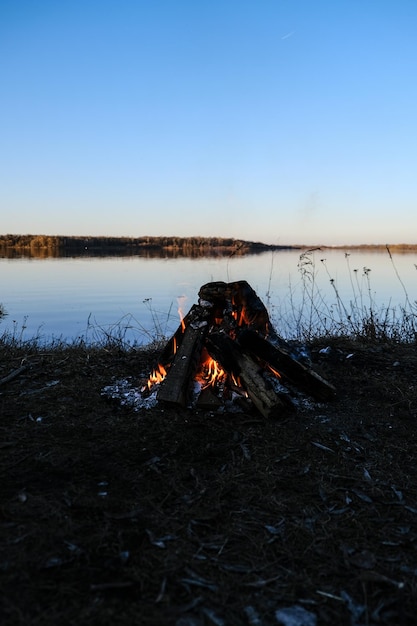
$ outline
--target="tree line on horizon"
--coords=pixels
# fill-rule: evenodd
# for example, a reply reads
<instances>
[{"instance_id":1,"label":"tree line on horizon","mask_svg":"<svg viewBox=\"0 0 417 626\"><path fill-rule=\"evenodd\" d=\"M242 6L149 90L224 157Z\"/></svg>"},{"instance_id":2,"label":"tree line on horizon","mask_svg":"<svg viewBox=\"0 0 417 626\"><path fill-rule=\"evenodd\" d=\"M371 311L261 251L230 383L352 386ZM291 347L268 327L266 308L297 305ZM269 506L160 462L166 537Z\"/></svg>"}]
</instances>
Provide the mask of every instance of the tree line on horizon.
<instances>
[{"instance_id":1,"label":"tree line on horizon","mask_svg":"<svg viewBox=\"0 0 417 626\"><path fill-rule=\"evenodd\" d=\"M209 250L239 255L266 251L270 250L291 249L325 248L336 249L383 249L388 246L393 251L404 251L417 249L417 244L357 244L333 246L281 245L273 245L233 238L196 236L190 237L166 236L119 237L105 236L76 236L17 234L0 235L0 250L20 250L37 252L41 251L50 252L57 256L63 251L76 252L88 250L92 251L123 250L130 252L177 251L186 254L202 252Z\"/></svg>"},{"instance_id":2,"label":"tree line on horizon","mask_svg":"<svg viewBox=\"0 0 417 626\"><path fill-rule=\"evenodd\" d=\"M238 254L290 247L288 246L277 246L231 238L213 237L183 237L169 236L153 237L149 236L135 237L76 236L25 235L8 234L0 236L0 249L28 250L37 251L41 250L60 251L100 250L123 249L131 251L161 250L194 251L203 251L209 249Z\"/></svg>"}]
</instances>

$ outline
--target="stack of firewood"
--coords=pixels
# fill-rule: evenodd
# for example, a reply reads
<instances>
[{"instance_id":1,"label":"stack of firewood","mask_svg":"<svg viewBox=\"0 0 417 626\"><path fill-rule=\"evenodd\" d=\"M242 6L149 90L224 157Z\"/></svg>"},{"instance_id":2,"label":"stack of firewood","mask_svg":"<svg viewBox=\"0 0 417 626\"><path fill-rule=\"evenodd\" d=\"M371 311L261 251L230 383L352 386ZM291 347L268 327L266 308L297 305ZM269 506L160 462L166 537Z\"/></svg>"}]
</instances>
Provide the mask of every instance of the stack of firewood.
<instances>
[{"instance_id":1,"label":"stack of firewood","mask_svg":"<svg viewBox=\"0 0 417 626\"><path fill-rule=\"evenodd\" d=\"M164 373L164 380L160 383L157 395L158 401L180 406L189 406L194 393L196 378L209 357L217 363L222 372L221 394L227 394L229 390L242 391L265 418L279 416L295 410L293 398L295 392L306 394L320 401L332 399L335 395L335 388L306 363L298 359L289 344L277 334L271 323L266 307L245 280L231 283L213 282L202 286L199 292L199 303L193 306L184 318L173 336L166 345L156 367ZM215 381L212 381L212 392L214 396Z\"/></svg>"}]
</instances>

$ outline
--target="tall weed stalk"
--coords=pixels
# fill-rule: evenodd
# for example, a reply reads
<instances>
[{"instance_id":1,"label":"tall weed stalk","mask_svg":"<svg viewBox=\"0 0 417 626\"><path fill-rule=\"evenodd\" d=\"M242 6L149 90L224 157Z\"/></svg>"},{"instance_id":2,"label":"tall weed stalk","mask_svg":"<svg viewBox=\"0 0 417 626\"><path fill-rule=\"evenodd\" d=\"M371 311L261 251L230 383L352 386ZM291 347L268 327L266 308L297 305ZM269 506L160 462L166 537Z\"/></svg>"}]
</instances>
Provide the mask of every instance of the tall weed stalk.
<instances>
[{"instance_id":1,"label":"tall weed stalk","mask_svg":"<svg viewBox=\"0 0 417 626\"><path fill-rule=\"evenodd\" d=\"M373 341L388 340L402 342L417 342L417 302L412 303L395 264L388 246L387 250L396 275L405 293L405 305L395 307L389 302L388 306L378 307L371 283L371 269L365 266L360 276L358 269L352 269L350 263L350 253L345 253L346 263L352 294L346 302L341 296L336 279L332 276L325 258L320 259L335 298L329 304L318 284L318 271L315 254L319 249L312 249L304 252L300 255L298 270L301 277L302 296L300 305L295 305L295 294L290 284L290 300L292 304L292 319L294 326L296 339L306 341L321 337L340 336L363 339Z\"/></svg>"}]
</instances>

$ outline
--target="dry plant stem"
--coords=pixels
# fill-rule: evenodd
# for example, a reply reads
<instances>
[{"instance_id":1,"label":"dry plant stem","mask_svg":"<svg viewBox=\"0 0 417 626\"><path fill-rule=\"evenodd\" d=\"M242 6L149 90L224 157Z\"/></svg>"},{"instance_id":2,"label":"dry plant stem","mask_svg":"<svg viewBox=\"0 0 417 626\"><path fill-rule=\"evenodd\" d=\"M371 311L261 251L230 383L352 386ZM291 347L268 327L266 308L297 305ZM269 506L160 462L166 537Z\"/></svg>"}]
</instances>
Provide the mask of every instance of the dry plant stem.
<instances>
[{"instance_id":1,"label":"dry plant stem","mask_svg":"<svg viewBox=\"0 0 417 626\"><path fill-rule=\"evenodd\" d=\"M386 245L386 248L396 275L404 291L406 300L406 304L409 308L413 308L410 302L407 290L400 276L396 266L393 259L390 249L388 245Z\"/></svg>"},{"instance_id":2,"label":"dry plant stem","mask_svg":"<svg viewBox=\"0 0 417 626\"><path fill-rule=\"evenodd\" d=\"M303 298L301 308L299 313L300 323L305 310L307 310L307 325L303 329L303 334L307 340L311 340L315 330L322 327L326 328L326 321L327 317L332 318L331 314L323 296L317 284L316 278L317 274L314 256L314 252L318 249L312 249L301 254L298 266L302 279L303 285ZM324 313L320 306L324 308Z\"/></svg>"}]
</instances>

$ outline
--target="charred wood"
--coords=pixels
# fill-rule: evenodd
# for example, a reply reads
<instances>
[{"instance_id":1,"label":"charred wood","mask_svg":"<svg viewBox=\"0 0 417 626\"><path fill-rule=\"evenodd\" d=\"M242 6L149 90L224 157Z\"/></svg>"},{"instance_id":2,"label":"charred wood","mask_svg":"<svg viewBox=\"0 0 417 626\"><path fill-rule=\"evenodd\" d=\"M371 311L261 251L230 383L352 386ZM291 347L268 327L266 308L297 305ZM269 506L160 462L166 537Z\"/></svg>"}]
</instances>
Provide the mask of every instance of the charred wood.
<instances>
[{"instance_id":1,"label":"charred wood","mask_svg":"<svg viewBox=\"0 0 417 626\"><path fill-rule=\"evenodd\" d=\"M263 337L267 337L277 345L281 346L285 349L288 343L277 334L270 320L268 312L265 306L254 290L245 280L228 283L220 281L208 283L204 285L200 288L199 295L200 299L212 303L216 310L220 312L216 315L223 318L221 326L229 331L242 327L249 328L259 333Z\"/></svg>"},{"instance_id":2,"label":"charred wood","mask_svg":"<svg viewBox=\"0 0 417 626\"><path fill-rule=\"evenodd\" d=\"M198 403L211 410L230 399L234 385L239 394L245 395L264 417L272 417L284 415L295 410L294 397L299 390L321 400L329 400L335 396L335 388L305 363L296 359L288 343L277 334L271 322L266 308L255 292L245 280L228 283L219 281L205 284L199 290L199 304L192 307L166 345L160 357L156 372L165 377L160 384L157 395L159 401L179 406L187 406L195 401L194 383L197 379L202 387ZM209 355L226 373L214 374L211 380L211 366Z\"/></svg>"},{"instance_id":3,"label":"charred wood","mask_svg":"<svg viewBox=\"0 0 417 626\"><path fill-rule=\"evenodd\" d=\"M199 292L199 297L203 300L211 302L216 306L222 308L226 317L230 322L230 315L238 326L244 324L253 328L264 334L267 333L270 322L267 310L262 302L250 285L245 281L239 281L228 283L217 281L202 286Z\"/></svg>"},{"instance_id":4,"label":"charred wood","mask_svg":"<svg viewBox=\"0 0 417 626\"><path fill-rule=\"evenodd\" d=\"M158 400L171 404L175 404L181 406L186 406L190 400L192 395L192 389L194 377L199 364L204 341L208 328L208 317L209 313L207 309L195 304L187 317L187 322L183 331L181 326L181 334L177 329L179 343L165 379L164 379L158 392ZM171 348L169 341L164 352L168 353Z\"/></svg>"},{"instance_id":5,"label":"charred wood","mask_svg":"<svg viewBox=\"0 0 417 626\"><path fill-rule=\"evenodd\" d=\"M297 386L317 399L322 400L329 400L335 397L336 392L335 388L315 371L302 362L297 360L283 347L275 346L255 332L246 328L240 332L238 336L238 342L242 349L261 359L273 368L279 372L283 379Z\"/></svg>"},{"instance_id":6,"label":"charred wood","mask_svg":"<svg viewBox=\"0 0 417 626\"><path fill-rule=\"evenodd\" d=\"M211 357L217 360L226 371L240 381L254 405L265 418L282 416L294 411L294 406L287 394L280 394L275 391L263 375L261 367L247 354L241 350L232 339L222 332L213 332L207 337L206 347Z\"/></svg>"},{"instance_id":7,"label":"charred wood","mask_svg":"<svg viewBox=\"0 0 417 626\"><path fill-rule=\"evenodd\" d=\"M201 316L201 309L203 308L198 305L193 305L178 327L174 334L166 344L158 360L158 364L160 364L164 367L170 366L175 354L183 339L185 328L192 322L194 318Z\"/></svg>"}]
</instances>

